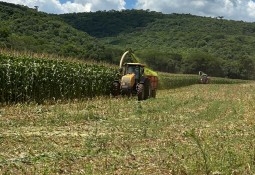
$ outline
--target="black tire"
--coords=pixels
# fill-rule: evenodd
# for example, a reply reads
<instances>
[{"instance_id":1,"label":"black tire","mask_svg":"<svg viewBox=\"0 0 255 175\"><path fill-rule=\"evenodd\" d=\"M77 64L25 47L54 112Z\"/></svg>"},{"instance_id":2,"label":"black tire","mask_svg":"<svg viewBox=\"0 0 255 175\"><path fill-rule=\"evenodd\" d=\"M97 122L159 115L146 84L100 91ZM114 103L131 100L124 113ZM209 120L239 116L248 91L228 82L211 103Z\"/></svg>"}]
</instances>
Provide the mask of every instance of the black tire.
<instances>
[{"instance_id":1,"label":"black tire","mask_svg":"<svg viewBox=\"0 0 255 175\"><path fill-rule=\"evenodd\" d=\"M146 89L144 90L145 92L144 98L145 100L151 97L151 87L150 80L148 79L146 79L144 87Z\"/></svg>"},{"instance_id":2,"label":"black tire","mask_svg":"<svg viewBox=\"0 0 255 175\"><path fill-rule=\"evenodd\" d=\"M207 84L211 83L210 82L210 77L207 77Z\"/></svg>"},{"instance_id":3,"label":"black tire","mask_svg":"<svg viewBox=\"0 0 255 175\"><path fill-rule=\"evenodd\" d=\"M120 95L120 84L117 82L113 82L112 86L111 93L113 96L117 96Z\"/></svg>"},{"instance_id":4,"label":"black tire","mask_svg":"<svg viewBox=\"0 0 255 175\"><path fill-rule=\"evenodd\" d=\"M208 84L208 77L202 77L201 80L202 84Z\"/></svg>"},{"instance_id":5,"label":"black tire","mask_svg":"<svg viewBox=\"0 0 255 175\"><path fill-rule=\"evenodd\" d=\"M141 101L145 99L144 96L145 98L144 84L138 84L137 89L138 102L139 101Z\"/></svg>"},{"instance_id":6,"label":"black tire","mask_svg":"<svg viewBox=\"0 0 255 175\"><path fill-rule=\"evenodd\" d=\"M126 91L121 91L121 95L123 96L132 97L132 93L131 90L124 90Z\"/></svg>"},{"instance_id":7,"label":"black tire","mask_svg":"<svg viewBox=\"0 0 255 175\"><path fill-rule=\"evenodd\" d=\"M152 95L151 93L152 98L156 98L156 89L154 89L153 91L152 89Z\"/></svg>"}]
</instances>

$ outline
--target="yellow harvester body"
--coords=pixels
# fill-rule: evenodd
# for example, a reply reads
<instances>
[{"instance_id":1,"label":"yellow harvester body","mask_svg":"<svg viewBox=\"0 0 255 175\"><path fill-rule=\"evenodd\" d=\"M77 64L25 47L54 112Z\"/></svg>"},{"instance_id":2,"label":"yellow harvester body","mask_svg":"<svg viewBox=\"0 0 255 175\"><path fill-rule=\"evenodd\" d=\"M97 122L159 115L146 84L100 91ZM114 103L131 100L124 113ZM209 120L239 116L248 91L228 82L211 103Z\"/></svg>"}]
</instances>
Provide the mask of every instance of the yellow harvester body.
<instances>
[{"instance_id":1,"label":"yellow harvester body","mask_svg":"<svg viewBox=\"0 0 255 175\"><path fill-rule=\"evenodd\" d=\"M121 87L124 89L130 89L130 91L133 87L135 83L135 74L133 73L129 74L127 74L122 76L121 81Z\"/></svg>"}]
</instances>

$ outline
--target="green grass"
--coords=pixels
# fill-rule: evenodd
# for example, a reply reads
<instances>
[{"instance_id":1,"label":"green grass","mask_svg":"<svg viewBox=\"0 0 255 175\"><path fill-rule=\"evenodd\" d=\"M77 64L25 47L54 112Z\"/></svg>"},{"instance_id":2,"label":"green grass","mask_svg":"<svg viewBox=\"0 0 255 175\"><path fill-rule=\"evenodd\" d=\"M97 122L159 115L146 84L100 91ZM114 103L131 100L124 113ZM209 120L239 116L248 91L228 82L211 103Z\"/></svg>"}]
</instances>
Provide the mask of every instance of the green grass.
<instances>
[{"instance_id":1,"label":"green grass","mask_svg":"<svg viewBox=\"0 0 255 175\"><path fill-rule=\"evenodd\" d=\"M254 117L255 109L254 103L255 97L254 93L255 85L252 81L245 84L209 84L205 85L199 84L166 90L159 90L157 99L151 99L138 103L135 98L123 98L97 97L93 99L68 103L58 103L54 105L18 104L4 107L0 109L0 174L137 174L255 174L255 147L254 143L255 127Z\"/></svg>"}]
</instances>

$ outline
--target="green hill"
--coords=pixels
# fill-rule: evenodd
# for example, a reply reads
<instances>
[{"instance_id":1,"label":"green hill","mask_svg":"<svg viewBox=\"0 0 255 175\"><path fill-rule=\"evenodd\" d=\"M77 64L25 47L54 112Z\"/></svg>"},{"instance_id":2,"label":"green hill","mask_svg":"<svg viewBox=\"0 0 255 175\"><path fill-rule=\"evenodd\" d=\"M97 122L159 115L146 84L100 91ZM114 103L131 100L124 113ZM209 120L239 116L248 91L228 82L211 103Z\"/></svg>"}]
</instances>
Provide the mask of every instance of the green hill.
<instances>
[{"instance_id":1,"label":"green hill","mask_svg":"<svg viewBox=\"0 0 255 175\"><path fill-rule=\"evenodd\" d=\"M255 79L255 23L249 23L241 21L236 21L196 16L188 14L164 14L147 10L102 11L85 13L77 13L57 15L42 13L23 6L0 2L0 47L32 52L47 53L75 57L83 59L91 59L117 63L123 51L128 48L132 48L139 57L151 67L155 70L176 73L189 73L196 74L201 70L212 76L217 76L233 78L251 79Z\"/></svg>"},{"instance_id":2,"label":"green hill","mask_svg":"<svg viewBox=\"0 0 255 175\"><path fill-rule=\"evenodd\" d=\"M60 15L64 20L75 28L86 32L91 35L101 39L107 43L119 47L131 47L137 50L143 50L148 49L159 50L163 52L167 52L171 51L176 52L183 52L184 49L194 49L203 51L223 58L238 59L244 55L251 56L255 56L255 50L253 49L255 45L255 23L247 23L240 21L234 21L212 18L195 16L188 14L165 14L140 10L127 10L122 12L116 11L101 11L93 13L77 13Z\"/></svg>"},{"instance_id":3,"label":"green hill","mask_svg":"<svg viewBox=\"0 0 255 175\"><path fill-rule=\"evenodd\" d=\"M139 28L144 27L158 19L164 18L165 17L162 13L152 12L141 10L131 10L117 11L111 10L113 11L102 11L87 13L80 13L64 14L59 16L64 19L67 23L71 25L75 28L82 31L86 32L91 35L98 38L102 38L111 36L113 37L117 36L121 33L130 33Z\"/></svg>"},{"instance_id":4,"label":"green hill","mask_svg":"<svg viewBox=\"0 0 255 175\"><path fill-rule=\"evenodd\" d=\"M67 24L57 16L39 12L33 9L23 6L0 2L0 47L3 48L16 49L14 50L42 53L56 54L61 55L81 58L84 59L93 59L100 60L111 59L111 55L105 53L108 52L104 45L95 38L90 36L85 32L79 31L71 26Z\"/></svg>"},{"instance_id":5,"label":"green hill","mask_svg":"<svg viewBox=\"0 0 255 175\"><path fill-rule=\"evenodd\" d=\"M84 31L93 36L98 37L107 45L111 45L112 47L121 49L126 48L131 48L149 64L153 68L158 70L176 73L196 73L201 70L215 76L220 76L234 78L254 79L254 67L255 51L255 23L249 23L241 21L237 21L195 16L188 14L165 14L140 10L127 10L122 12L116 11L107 12L103 11L92 13L81 13L60 15L64 20L75 28Z\"/></svg>"},{"instance_id":6,"label":"green hill","mask_svg":"<svg viewBox=\"0 0 255 175\"><path fill-rule=\"evenodd\" d=\"M204 51L216 56L229 59L239 59L242 55L255 56L255 50L253 49L255 45L255 23L248 23L240 22L201 17L197 17L189 15L167 15L168 18L157 20L149 24L145 27L143 29L135 30L131 33L124 33L116 38L108 38L104 40L111 44L119 46L134 47L138 49L151 49L160 50L163 52L169 52L169 50L176 52L183 52L184 49L192 49Z\"/></svg>"}]
</instances>

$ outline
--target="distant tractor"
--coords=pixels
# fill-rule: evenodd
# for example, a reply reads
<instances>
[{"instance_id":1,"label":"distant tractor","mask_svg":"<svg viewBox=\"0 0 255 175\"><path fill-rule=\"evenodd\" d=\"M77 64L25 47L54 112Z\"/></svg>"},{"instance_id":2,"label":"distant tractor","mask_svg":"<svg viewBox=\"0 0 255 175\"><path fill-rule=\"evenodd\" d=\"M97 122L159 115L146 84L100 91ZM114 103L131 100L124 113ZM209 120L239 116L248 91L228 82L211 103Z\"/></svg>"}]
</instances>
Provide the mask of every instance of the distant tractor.
<instances>
[{"instance_id":1,"label":"distant tractor","mask_svg":"<svg viewBox=\"0 0 255 175\"><path fill-rule=\"evenodd\" d=\"M130 52L132 51L126 51L123 55L120 61L119 69L120 73L119 79L114 81L112 85L112 94L113 96L124 95L130 96L135 95L137 95L138 99L138 101L145 100L151 97L155 98L158 85L158 77L154 75L146 75L145 73L146 65L139 63L125 63L124 65L124 60L127 55L132 53Z\"/></svg>"},{"instance_id":2,"label":"distant tractor","mask_svg":"<svg viewBox=\"0 0 255 175\"><path fill-rule=\"evenodd\" d=\"M208 75L201 71L199 71L200 78L200 82L203 84L208 84L210 79L209 79Z\"/></svg>"}]
</instances>

